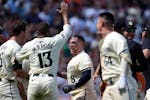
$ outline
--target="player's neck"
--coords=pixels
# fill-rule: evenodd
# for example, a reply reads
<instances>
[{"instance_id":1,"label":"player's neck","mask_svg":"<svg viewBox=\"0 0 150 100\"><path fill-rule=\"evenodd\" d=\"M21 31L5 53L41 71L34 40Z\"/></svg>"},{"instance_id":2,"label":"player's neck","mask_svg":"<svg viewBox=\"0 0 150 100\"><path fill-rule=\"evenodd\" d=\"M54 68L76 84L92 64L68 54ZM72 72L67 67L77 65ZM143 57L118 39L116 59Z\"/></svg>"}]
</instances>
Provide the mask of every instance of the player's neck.
<instances>
[{"instance_id":1,"label":"player's neck","mask_svg":"<svg viewBox=\"0 0 150 100\"><path fill-rule=\"evenodd\" d=\"M41 38L46 37L46 35L38 35L37 38Z\"/></svg>"},{"instance_id":2,"label":"player's neck","mask_svg":"<svg viewBox=\"0 0 150 100\"><path fill-rule=\"evenodd\" d=\"M13 36L9 39L12 40L16 41L19 45L22 45L19 38L16 37L18 36Z\"/></svg>"},{"instance_id":3,"label":"player's neck","mask_svg":"<svg viewBox=\"0 0 150 100\"><path fill-rule=\"evenodd\" d=\"M106 35L105 36L111 33L113 30L110 30L106 29L102 32Z\"/></svg>"},{"instance_id":4,"label":"player's neck","mask_svg":"<svg viewBox=\"0 0 150 100\"><path fill-rule=\"evenodd\" d=\"M17 40L16 36L12 36L10 39L10 40L14 40L17 41Z\"/></svg>"}]
</instances>

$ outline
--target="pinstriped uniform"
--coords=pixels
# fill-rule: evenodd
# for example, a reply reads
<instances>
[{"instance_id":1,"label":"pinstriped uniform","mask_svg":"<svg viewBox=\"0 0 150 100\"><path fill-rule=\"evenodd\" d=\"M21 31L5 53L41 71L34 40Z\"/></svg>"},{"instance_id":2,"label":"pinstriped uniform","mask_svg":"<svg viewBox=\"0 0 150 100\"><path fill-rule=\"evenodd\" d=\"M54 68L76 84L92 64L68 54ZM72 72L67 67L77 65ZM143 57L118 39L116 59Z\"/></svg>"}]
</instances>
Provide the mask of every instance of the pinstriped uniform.
<instances>
[{"instance_id":1,"label":"pinstriped uniform","mask_svg":"<svg viewBox=\"0 0 150 100\"><path fill-rule=\"evenodd\" d=\"M93 65L91 59L87 53L86 54L84 50L82 51L77 55L72 58L69 62L67 68L67 76L68 84L71 85L78 83L79 80L81 76L81 74L83 70L87 70L91 69L92 71L91 76L92 78L93 72ZM76 89L71 91L70 93L72 98L72 100L96 100L96 91L94 90L94 86L93 81L91 78L86 84Z\"/></svg>"},{"instance_id":2,"label":"pinstriped uniform","mask_svg":"<svg viewBox=\"0 0 150 100\"><path fill-rule=\"evenodd\" d=\"M41 99L46 100L49 98L52 100L57 100L58 98L57 84L56 75L58 68L59 59L60 51L63 46L71 35L72 32L71 25L68 24L63 26L63 31L53 37L50 37L36 38L26 43L22 48L16 55L17 60L29 59L30 65L30 69L29 73L30 77L29 83L28 94L28 99L31 100L36 100Z\"/></svg>"},{"instance_id":3,"label":"pinstriped uniform","mask_svg":"<svg viewBox=\"0 0 150 100\"><path fill-rule=\"evenodd\" d=\"M21 100L21 98L19 94L19 89L18 91L16 76L14 75L12 65L15 58L15 54L19 51L21 47L16 41L12 40L8 40L8 41L1 45L0 48L0 55L2 62L1 76L0 87L0 100ZM7 80L9 80L14 80L11 82Z\"/></svg>"},{"instance_id":4,"label":"pinstriped uniform","mask_svg":"<svg viewBox=\"0 0 150 100\"><path fill-rule=\"evenodd\" d=\"M113 32L109 34L100 42L100 54L102 74L103 81L109 82L106 80L110 80L113 81L113 84L107 86L104 92L102 100L136 100L137 94L136 95L137 86L136 82L131 75L130 65L128 68L127 75L127 84L125 91L121 94L117 85L117 84L114 83L118 80L121 73L121 57L124 57L128 63L132 64L126 40L122 35L116 32Z\"/></svg>"}]
</instances>

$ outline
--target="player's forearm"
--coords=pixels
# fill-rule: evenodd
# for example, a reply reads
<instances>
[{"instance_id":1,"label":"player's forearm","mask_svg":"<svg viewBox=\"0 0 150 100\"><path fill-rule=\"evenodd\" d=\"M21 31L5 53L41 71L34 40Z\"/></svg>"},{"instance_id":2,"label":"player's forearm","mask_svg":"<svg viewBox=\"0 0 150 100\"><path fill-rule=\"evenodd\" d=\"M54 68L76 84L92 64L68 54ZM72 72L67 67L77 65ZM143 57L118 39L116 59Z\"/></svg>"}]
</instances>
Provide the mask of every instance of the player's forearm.
<instances>
[{"instance_id":1,"label":"player's forearm","mask_svg":"<svg viewBox=\"0 0 150 100\"><path fill-rule=\"evenodd\" d=\"M120 64L121 68L121 74L119 75L123 76L127 76L130 66L131 64L132 66L132 62L129 51L127 50L126 50L120 54L121 60Z\"/></svg>"},{"instance_id":2,"label":"player's forearm","mask_svg":"<svg viewBox=\"0 0 150 100\"><path fill-rule=\"evenodd\" d=\"M14 72L16 76L24 79L28 79L29 77L28 73L25 71L21 69L17 69L19 70L15 70Z\"/></svg>"},{"instance_id":3,"label":"player's forearm","mask_svg":"<svg viewBox=\"0 0 150 100\"><path fill-rule=\"evenodd\" d=\"M94 73L94 75L99 75L100 65L101 64L99 64L96 69Z\"/></svg>"},{"instance_id":4,"label":"player's forearm","mask_svg":"<svg viewBox=\"0 0 150 100\"><path fill-rule=\"evenodd\" d=\"M76 89L77 88L85 84L90 80L91 76L91 70L87 70L83 72L82 73L82 74L78 82L78 83L75 84Z\"/></svg>"},{"instance_id":5,"label":"player's forearm","mask_svg":"<svg viewBox=\"0 0 150 100\"><path fill-rule=\"evenodd\" d=\"M69 24L70 24L69 21L68 16L69 15L65 14L63 16L64 25Z\"/></svg>"},{"instance_id":6,"label":"player's forearm","mask_svg":"<svg viewBox=\"0 0 150 100\"><path fill-rule=\"evenodd\" d=\"M127 76L128 73L129 63L126 61L127 60L122 57L121 62L121 74L119 75L123 76Z\"/></svg>"},{"instance_id":7,"label":"player's forearm","mask_svg":"<svg viewBox=\"0 0 150 100\"><path fill-rule=\"evenodd\" d=\"M27 100L27 96L25 92L24 87L22 83L18 82L17 86L18 86L19 91L20 95L22 98L22 100Z\"/></svg>"},{"instance_id":8,"label":"player's forearm","mask_svg":"<svg viewBox=\"0 0 150 100\"><path fill-rule=\"evenodd\" d=\"M68 13L68 8L69 6L66 2L62 1L60 5L61 9L57 11L60 13L61 13L64 21L64 25L67 24L69 24Z\"/></svg>"}]
</instances>

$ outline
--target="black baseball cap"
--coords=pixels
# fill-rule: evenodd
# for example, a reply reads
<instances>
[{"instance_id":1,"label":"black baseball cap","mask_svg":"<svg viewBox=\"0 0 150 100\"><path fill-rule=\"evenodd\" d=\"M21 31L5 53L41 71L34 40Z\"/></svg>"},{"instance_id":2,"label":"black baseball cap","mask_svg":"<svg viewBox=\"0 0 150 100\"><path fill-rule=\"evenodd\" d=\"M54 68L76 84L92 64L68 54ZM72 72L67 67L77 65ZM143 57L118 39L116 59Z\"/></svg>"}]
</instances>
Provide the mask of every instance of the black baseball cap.
<instances>
[{"instance_id":1,"label":"black baseball cap","mask_svg":"<svg viewBox=\"0 0 150 100\"><path fill-rule=\"evenodd\" d=\"M136 29L135 22L131 20L127 22L125 26L125 31L129 32L130 34L131 32L134 33L137 28Z\"/></svg>"}]
</instances>

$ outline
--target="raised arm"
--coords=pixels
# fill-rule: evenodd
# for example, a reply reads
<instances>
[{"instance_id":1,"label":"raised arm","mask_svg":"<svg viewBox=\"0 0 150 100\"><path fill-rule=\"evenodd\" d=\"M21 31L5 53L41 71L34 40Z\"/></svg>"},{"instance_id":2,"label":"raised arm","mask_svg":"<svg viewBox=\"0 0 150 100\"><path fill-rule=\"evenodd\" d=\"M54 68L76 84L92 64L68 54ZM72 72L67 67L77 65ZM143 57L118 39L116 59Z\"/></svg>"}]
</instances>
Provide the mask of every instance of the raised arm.
<instances>
[{"instance_id":1,"label":"raised arm","mask_svg":"<svg viewBox=\"0 0 150 100\"><path fill-rule=\"evenodd\" d=\"M62 1L60 5L60 9L57 9L57 11L61 14L62 14L63 19L64 21L64 25L67 24L71 24L69 23L68 14L68 7L69 5L63 1Z\"/></svg>"}]
</instances>

